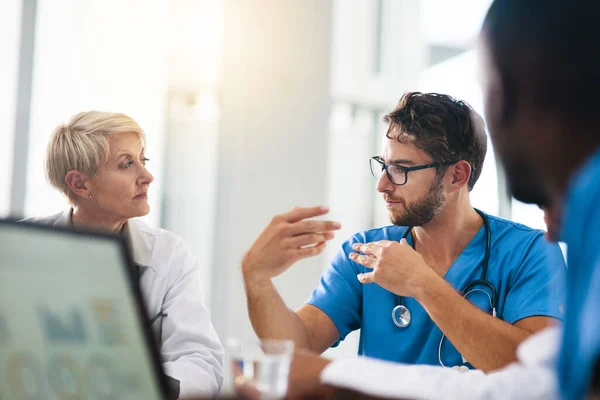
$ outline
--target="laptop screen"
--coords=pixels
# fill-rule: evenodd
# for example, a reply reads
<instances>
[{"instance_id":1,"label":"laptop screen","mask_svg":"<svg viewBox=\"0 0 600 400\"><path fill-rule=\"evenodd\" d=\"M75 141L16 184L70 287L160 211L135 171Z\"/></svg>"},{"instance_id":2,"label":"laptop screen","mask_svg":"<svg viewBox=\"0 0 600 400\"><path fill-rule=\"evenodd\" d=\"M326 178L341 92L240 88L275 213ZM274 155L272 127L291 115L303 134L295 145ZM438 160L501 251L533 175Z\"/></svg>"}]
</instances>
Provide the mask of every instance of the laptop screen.
<instances>
[{"instance_id":1,"label":"laptop screen","mask_svg":"<svg viewBox=\"0 0 600 400\"><path fill-rule=\"evenodd\" d=\"M128 271L129 265L122 241L108 236L88 234L74 234L70 232L0 221L0 399L67 399L161 399L158 357L149 344L146 329L138 312L140 306L130 281Z\"/></svg>"}]
</instances>

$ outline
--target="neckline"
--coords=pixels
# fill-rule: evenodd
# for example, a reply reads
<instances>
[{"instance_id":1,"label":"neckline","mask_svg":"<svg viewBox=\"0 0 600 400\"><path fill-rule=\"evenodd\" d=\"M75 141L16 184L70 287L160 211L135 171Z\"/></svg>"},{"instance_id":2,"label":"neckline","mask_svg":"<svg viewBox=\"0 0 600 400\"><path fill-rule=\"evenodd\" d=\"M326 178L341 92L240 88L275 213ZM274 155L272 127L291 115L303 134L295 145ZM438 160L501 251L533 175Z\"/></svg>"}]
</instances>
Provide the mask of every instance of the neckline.
<instances>
[{"instance_id":1,"label":"neckline","mask_svg":"<svg viewBox=\"0 0 600 400\"><path fill-rule=\"evenodd\" d=\"M484 243L482 252L477 252L478 248L481 241L485 239L486 228L484 222L477 232L462 250L454 260L450 266L446 271L443 276L444 280L450 283L451 274L457 274L463 271L459 268L458 272L452 272L457 270L457 265L460 265L459 260L478 253L485 254L485 243ZM414 249L414 245L412 231L408 235L406 239L410 246ZM461 263L464 265L470 265L465 263ZM478 264L475 268L480 266Z\"/></svg>"},{"instance_id":2,"label":"neckline","mask_svg":"<svg viewBox=\"0 0 600 400\"><path fill-rule=\"evenodd\" d=\"M68 220L69 218L69 225L71 229L76 229L76 228L73 222L73 215L74 209L75 208L71 207L69 213ZM118 233L116 232L111 232L113 233L122 236L124 235L127 224L127 220L123 225ZM88 227L88 229L95 229L92 227Z\"/></svg>"}]
</instances>

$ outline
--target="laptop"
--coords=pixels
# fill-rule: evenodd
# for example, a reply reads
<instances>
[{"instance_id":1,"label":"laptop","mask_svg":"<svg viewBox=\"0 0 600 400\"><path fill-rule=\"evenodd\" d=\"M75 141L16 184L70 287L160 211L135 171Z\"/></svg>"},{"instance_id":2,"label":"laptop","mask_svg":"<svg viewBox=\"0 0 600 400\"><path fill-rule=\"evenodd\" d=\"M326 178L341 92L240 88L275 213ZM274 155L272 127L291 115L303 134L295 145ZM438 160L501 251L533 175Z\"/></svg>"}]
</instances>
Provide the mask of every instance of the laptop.
<instances>
[{"instance_id":1,"label":"laptop","mask_svg":"<svg viewBox=\"0 0 600 400\"><path fill-rule=\"evenodd\" d=\"M137 283L132 272L133 263L123 239L112 235L79 231L0 219L0 399L164 399L168 391L159 356L151 335L146 312Z\"/></svg>"}]
</instances>

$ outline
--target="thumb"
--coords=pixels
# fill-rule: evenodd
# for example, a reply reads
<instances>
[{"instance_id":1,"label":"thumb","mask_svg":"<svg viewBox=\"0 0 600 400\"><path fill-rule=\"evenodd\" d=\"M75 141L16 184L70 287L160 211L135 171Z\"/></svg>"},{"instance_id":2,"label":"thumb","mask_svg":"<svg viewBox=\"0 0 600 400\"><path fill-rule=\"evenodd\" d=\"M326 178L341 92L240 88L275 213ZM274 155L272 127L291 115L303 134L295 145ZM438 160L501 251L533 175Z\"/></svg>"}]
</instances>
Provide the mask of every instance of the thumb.
<instances>
[{"instance_id":1,"label":"thumb","mask_svg":"<svg viewBox=\"0 0 600 400\"><path fill-rule=\"evenodd\" d=\"M358 274L357 277L360 283L364 284L373 283L374 281L374 280L373 272Z\"/></svg>"},{"instance_id":2,"label":"thumb","mask_svg":"<svg viewBox=\"0 0 600 400\"><path fill-rule=\"evenodd\" d=\"M400 244L404 246L409 246L409 245L406 239L404 238L403 237L400 241Z\"/></svg>"}]
</instances>

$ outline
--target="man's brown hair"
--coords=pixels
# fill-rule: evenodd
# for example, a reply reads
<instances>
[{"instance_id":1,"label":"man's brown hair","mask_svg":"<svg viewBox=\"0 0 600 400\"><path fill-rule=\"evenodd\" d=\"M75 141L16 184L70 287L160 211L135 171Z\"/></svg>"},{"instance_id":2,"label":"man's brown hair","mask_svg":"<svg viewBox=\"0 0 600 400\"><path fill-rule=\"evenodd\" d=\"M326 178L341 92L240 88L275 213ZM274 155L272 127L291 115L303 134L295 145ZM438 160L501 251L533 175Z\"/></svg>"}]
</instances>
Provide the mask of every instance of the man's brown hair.
<instances>
[{"instance_id":1,"label":"man's brown hair","mask_svg":"<svg viewBox=\"0 0 600 400\"><path fill-rule=\"evenodd\" d=\"M400 99L394 111L384 116L383 120L390 125L386 134L389 139L395 139L402 143L411 143L431 156L434 162L449 162L463 160L467 161L472 169L468 184L468 190L472 190L481 173L487 147L487 137L483 120L466 102L458 100L448 95L433 93L407 92ZM438 173L442 174L446 170L447 166L438 167Z\"/></svg>"}]
</instances>

